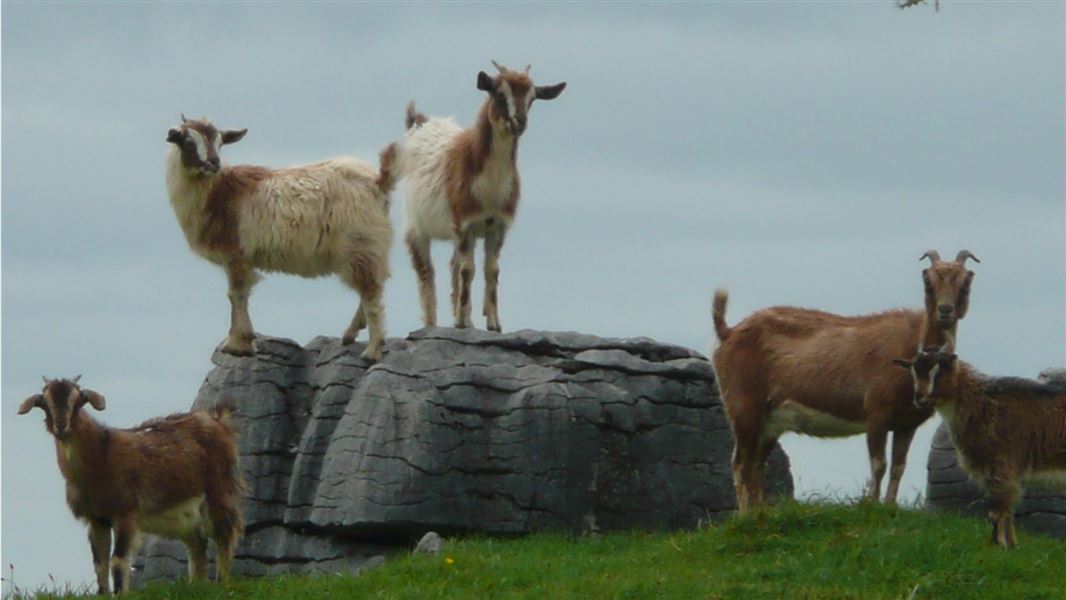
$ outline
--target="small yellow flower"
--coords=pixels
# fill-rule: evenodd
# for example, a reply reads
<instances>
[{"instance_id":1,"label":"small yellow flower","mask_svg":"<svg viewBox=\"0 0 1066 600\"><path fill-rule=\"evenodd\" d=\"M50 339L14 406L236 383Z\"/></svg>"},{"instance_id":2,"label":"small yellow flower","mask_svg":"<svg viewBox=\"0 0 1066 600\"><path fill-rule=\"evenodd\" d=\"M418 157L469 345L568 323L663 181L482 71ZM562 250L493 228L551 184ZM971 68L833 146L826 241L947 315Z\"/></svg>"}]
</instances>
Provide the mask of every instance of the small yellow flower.
<instances>
[{"instance_id":1,"label":"small yellow flower","mask_svg":"<svg viewBox=\"0 0 1066 600\"><path fill-rule=\"evenodd\" d=\"M454 559L450 557L446 557L445 559L445 563L449 565L454 564L455 560Z\"/></svg>"}]
</instances>

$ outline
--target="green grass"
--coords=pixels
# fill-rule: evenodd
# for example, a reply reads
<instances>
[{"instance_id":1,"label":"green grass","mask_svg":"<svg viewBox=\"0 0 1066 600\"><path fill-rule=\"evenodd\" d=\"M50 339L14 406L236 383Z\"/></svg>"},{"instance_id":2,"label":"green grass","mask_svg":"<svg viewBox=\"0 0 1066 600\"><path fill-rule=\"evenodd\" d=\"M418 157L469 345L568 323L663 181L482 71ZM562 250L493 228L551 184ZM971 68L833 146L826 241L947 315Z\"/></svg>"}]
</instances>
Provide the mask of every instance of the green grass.
<instances>
[{"instance_id":1,"label":"green grass","mask_svg":"<svg viewBox=\"0 0 1066 600\"><path fill-rule=\"evenodd\" d=\"M623 533L584 538L542 534L514 540L479 538L449 542L440 556L398 556L381 568L357 577L331 575L238 579L223 587L210 584L153 584L129 597L136 599L198 600L244 598L295 600L350 598L525 598L541 600L560 598L812 598L1066 599L1066 542L1020 532L1019 548L1009 553L989 545L990 528L980 520L867 504L850 505L789 502L692 532L664 533ZM38 593L36 599L73 597Z\"/></svg>"}]
</instances>

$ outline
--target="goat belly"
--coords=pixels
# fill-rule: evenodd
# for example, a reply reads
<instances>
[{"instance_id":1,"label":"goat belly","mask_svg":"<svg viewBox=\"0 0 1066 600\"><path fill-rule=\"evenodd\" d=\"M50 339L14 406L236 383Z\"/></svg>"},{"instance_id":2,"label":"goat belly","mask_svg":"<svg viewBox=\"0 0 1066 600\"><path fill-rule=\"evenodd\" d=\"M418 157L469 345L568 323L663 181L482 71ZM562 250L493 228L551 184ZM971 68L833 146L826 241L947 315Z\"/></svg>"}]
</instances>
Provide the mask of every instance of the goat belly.
<instances>
[{"instance_id":1,"label":"goat belly","mask_svg":"<svg viewBox=\"0 0 1066 600\"><path fill-rule=\"evenodd\" d=\"M199 530L205 533L207 521L205 511L205 497L201 495L183 501L169 508L155 512L142 514L138 521L139 526L144 532L172 539L185 539L188 533Z\"/></svg>"},{"instance_id":2,"label":"goat belly","mask_svg":"<svg viewBox=\"0 0 1066 600\"><path fill-rule=\"evenodd\" d=\"M1040 487L1050 488L1060 491L1066 492L1066 470L1043 470L1030 473L1025 479L1025 483Z\"/></svg>"},{"instance_id":3,"label":"goat belly","mask_svg":"<svg viewBox=\"0 0 1066 600\"><path fill-rule=\"evenodd\" d=\"M845 437L859 434L865 431L865 423L861 421L852 421L812 408L791 400L786 400L771 411L767 419L765 427L766 437L776 438L786 432L792 432L819 437Z\"/></svg>"}]
</instances>

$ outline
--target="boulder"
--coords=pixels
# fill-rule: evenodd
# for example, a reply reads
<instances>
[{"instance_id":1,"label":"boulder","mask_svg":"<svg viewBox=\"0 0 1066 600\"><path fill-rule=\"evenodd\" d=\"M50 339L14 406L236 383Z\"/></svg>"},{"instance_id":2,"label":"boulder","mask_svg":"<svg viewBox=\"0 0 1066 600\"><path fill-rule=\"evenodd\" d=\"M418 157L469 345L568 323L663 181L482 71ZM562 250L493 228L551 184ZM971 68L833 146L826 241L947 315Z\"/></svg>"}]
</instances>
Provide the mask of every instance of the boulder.
<instances>
[{"instance_id":1,"label":"boulder","mask_svg":"<svg viewBox=\"0 0 1066 600\"><path fill-rule=\"evenodd\" d=\"M988 510L987 495L959 466L949 428L942 422L935 433L928 458L927 469L926 507L935 510L950 510L982 518L986 518ZM1026 489L1015 511L1016 523L1027 530L1057 537L1066 537L1066 494L1035 487ZM1044 370L1038 378L1042 381L1060 381L1066 383L1066 368Z\"/></svg>"},{"instance_id":2,"label":"boulder","mask_svg":"<svg viewBox=\"0 0 1066 600\"><path fill-rule=\"evenodd\" d=\"M708 360L692 350L645 339L608 339L575 333L520 331L503 334L429 327L402 339L388 339L383 360L371 366L359 358L363 345L343 346L337 338L317 337L305 347L284 339L260 337L256 356L240 358L218 352L193 407L205 410L226 395L236 400L241 466L249 491L244 506L247 534L238 547L234 573L244 575L322 570L354 572L372 558L411 548L424 533L514 535L547 530L584 534L610 530L690 528L732 512L736 506L730 467L732 440ZM138 558L141 579L174 578L185 573L185 551L177 542L149 538ZM771 494L792 496L787 457L777 448L766 471Z\"/></svg>"}]
</instances>

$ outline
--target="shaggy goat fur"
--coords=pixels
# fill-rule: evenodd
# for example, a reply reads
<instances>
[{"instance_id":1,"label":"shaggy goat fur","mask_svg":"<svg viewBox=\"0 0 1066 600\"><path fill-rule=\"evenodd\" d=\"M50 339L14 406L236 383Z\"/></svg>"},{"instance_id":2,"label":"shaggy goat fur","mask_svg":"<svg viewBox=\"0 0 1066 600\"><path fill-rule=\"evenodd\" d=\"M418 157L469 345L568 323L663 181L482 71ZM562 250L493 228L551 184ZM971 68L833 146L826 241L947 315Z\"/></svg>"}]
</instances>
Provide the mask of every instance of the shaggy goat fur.
<instances>
[{"instance_id":1,"label":"shaggy goat fur","mask_svg":"<svg viewBox=\"0 0 1066 600\"><path fill-rule=\"evenodd\" d=\"M949 351L937 348L923 350L911 361L901 359L894 361L909 371L913 382L914 403L923 408L934 407L948 425L961 466L968 475L987 490L989 497L989 518L992 524L992 542L1006 548L1015 546L1013 513L1025 482L1066 491L1066 385L1060 382L1048 383L1013 377L985 377Z\"/></svg>"},{"instance_id":2,"label":"shaggy goat fur","mask_svg":"<svg viewBox=\"0 0 1066 600\"><path fill-rule=\"evenodd\" d=\"M109 592L109 567L116 593L129 591L129 558L136 550L140 530L184 542L188 550L190 578L201 579L207 576L207 544L213 538L218 548L217 580L224 581L229 573L235 547L244 529L239 501L244 487L238 468L232 418L233 404L223 403L209 412L182 413L148 421L131 429L115 429L99 424L82 407L87 403L97 410L105 409L105 398L95 391L80 388L76 379L47 380L42 392L26 399L17 411L22 415L37 407L44 411L47 430L54 436L59 468L66 482L67 502L75 517L87 523L99 593ZM114 533L114 551L111 555L112 529Z\"/></svg>"},{"instance_id":3,"label":"shaggy goat fur","mask_svg":"<svg viewBox=\"0 0 1066 600\"><path fill-rule=\"evenodd\" d=\"M360 295L360 303L350 324L341 337L344 344L351 344L362 328L369 326L370 339L363 356L374 361L380 358L384 339L383 288L389 275L388 254L394 232L388 215L389 192L393 185L391 166L395 157L391 148L381 153L381 171L353 158L338 158L312 164L281 169L244 165L222 167L218 155L222 144L240 141L246 130L219 132L207 119L184 121L168 133L167 183L171 204L191 250L226 270L232 311L230 330L222 351L237 355L254 354L254 334L247 306L252 287L259 279L258 271L290 273L308 278L336 274Z\"/></svg>"}]
</instances>

